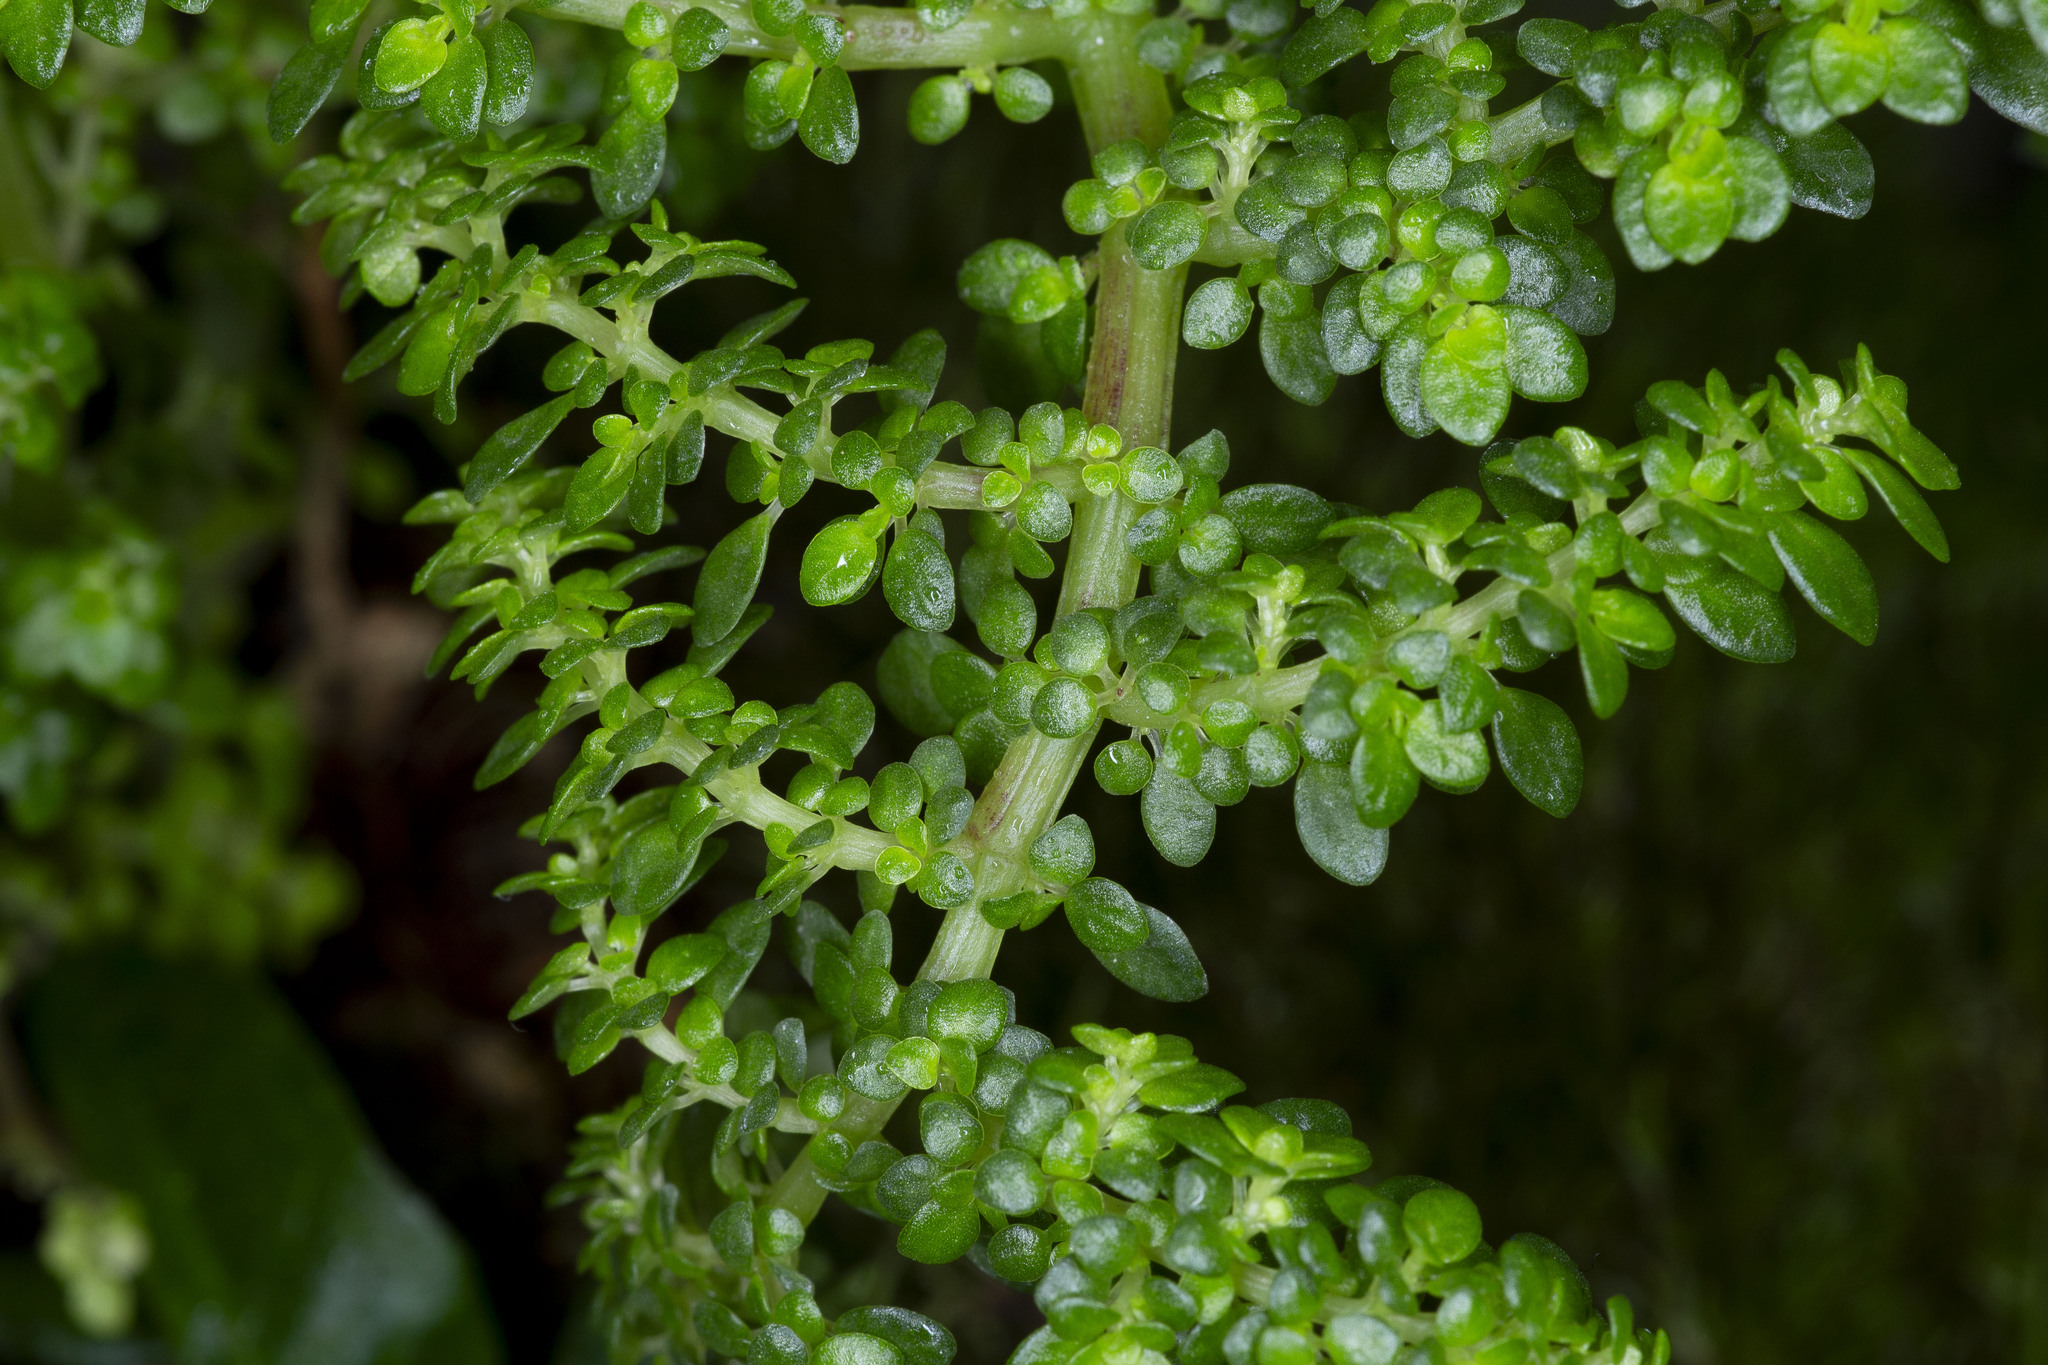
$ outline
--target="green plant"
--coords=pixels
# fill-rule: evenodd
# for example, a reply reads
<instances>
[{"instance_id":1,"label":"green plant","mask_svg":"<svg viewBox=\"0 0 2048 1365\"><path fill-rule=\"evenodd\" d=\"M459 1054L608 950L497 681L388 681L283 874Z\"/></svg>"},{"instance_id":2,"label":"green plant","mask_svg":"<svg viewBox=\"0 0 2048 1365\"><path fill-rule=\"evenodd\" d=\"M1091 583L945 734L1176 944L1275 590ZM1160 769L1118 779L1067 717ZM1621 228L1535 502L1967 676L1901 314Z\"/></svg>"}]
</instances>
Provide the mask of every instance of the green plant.
<instances>
[{"instance_id":1,"label":"green plant","mask_svg":"<svg viewBox=\"0 0 2048 1365\"><path fill-rule=\"evenodd\" d=\"M600 97L605 132L520 124L537 74L531 39L506 13L457 4L388 19L357 44L367 5L323 5L269 98L269 132L295 137L351 67L358 104L337 145L290 175L345 293L401 310L350 364L352 378L396 362L398 387L452 423L463 378L512 326L539 321L570 338L541 376L554 397L498 430L412 521L454 526L417 586L459 616L434 664L483 690L532 649L549 683L478 775L499 782L593 715L532 836L568 848L503 890L551 893L565 947L513 1010L549 1006L571 1070L592 1068L630 1036L652 1054L641 1097L586 1124L567 1192L584 1200L605 1323L617 1357L940 1363L953 1351L942 1326L886 1304L823 1317L804 1230L830 1192L902 1225L897 1248L922 1262L963 1258L1035 1291L1048 1320L1015 1359L1302 1361L1645 1359L1669 1353L1618 1298L1597 1313L1574 1266L1539 1237L1486 1245L1471 1201L1429 1180L1356 1181L1370 1159L1337 1108L1309 1099L1230 1105L1245 1086L1171 1037L1084 1026L1067 1049L1021 1025L992 973L1003 937L1058 911L1117 979L1163 1001L1199 998L1207 978L1174 921L1095 872L1091 834L1063 805L1082 768L1140 806L1159 855L1188 866L1207 852L1219 807L1291 782L1303 847L1337 879L1369 884L1422 785L1472 791L1494 763L1540 809L1567 815L1581 786L1577 736L1561 707L1496 679L1574 651L1596 716L1620 706L1632 667L1660 667L1677 639L1655 596L1724 653L1763 662L1792 655L1786 579L1825 620L1867 643L1878 625L1875 587L1850 545L1814 515L1854 521L1875 497L1937 559L1948 547L1919 490L1956 487L1954 466L1908 422L1905 386L1860 350L1835 381L1782 354L1783 382L1653 385L1626 445L1575 428L1494 445L1515 396L1561 402L1588 383L1578 337L1609 325L1614 275L1590 236L1611 178L1614 227L1635 266L1653 270L1775 232L1793 203L1855 216L1869 203L1871 163L1839 119L1878 102L1927 123L1960 118L1970 84L2009 117L2042 127L2048 67L2009 13L1948 4L1675 7L1595 33L1548 17L1487 34L1516 4L1294 8L1255 0L1155 17L1150 6L674 7L643 1L526 7L627 33ZM910 104L920 142L955 135L982 91L1012 120L1035 122L1070 90L1094 163L1063 204L1086 255L999 240L962 265L960 292L1041 400L1016 412L937 400L944 342L920 332L880 363L866 339L780 350L802 302L761 314L686 362L649 339L654 305L689 282L737 274L794 286L760 247L677 232L659 200L678 82L728 50L756 57L742 94L749 140L849 161L860 139L850 69L938 68ZM1282 392L1311 404L1375 365L1394 421L1485 448L1478 492L1455 487L1382 517L1276 483L1222 489L1233 459L1220 431L1168 451L1176 347L1230 345L1257 317L1263 366ZM820 483L867 495L808 542L799 586L821 608L880 591L905 627L881 657L881 699L923 742L906 762L855 775L877 711L851 681L781 707L736 697L718 674L770 615L755 599L777 521ZM761 830L768 857L758 892L698 933L653 933L740 824ZM726 491L754 513L708 551L661 544L667 490L698 478L712 432L728 437ZM602 217L550 252L506 240L518 204L573 202L581 167ZM0 10L16 71L46 81L63 55L44 0ZM747 983L777 924L814 1001L781 1019ZM902 887L942 916L930 956L907 982L892 972L892 911ZM1393 67L1385 101L1343 118L1322 79L1360 57ZM538 468L534 458L573 411L606 407L580 465ZM835 868L852 872L861 913L853 929L805 893ZM630 677L627 657L688 626L684 661ZM691 599L639 603L626 589L696 567ZM915 1091L917 1154L902 1155L884 1129ZM1494 114L1512 78L1534 93ZM982 653L949 636L964 612ZM1187 292L1190 266L1225 270Z\"/></svg>"}]
</instances>

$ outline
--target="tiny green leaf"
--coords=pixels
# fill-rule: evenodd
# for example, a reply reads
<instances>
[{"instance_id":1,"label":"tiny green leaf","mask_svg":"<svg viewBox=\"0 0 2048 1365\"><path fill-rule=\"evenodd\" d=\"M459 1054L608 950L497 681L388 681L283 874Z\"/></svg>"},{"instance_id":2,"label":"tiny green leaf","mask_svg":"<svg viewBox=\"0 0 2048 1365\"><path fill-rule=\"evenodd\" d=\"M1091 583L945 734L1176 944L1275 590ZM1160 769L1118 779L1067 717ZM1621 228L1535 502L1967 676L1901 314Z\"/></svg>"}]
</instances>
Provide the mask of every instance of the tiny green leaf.
<instances>
[{"instance_id":1,"label":"tiny green leaf","mask_svg":"<svg viewBox=\"0 0 2048 1365\"><path fill-rule=\"evenodd\" d=\"M1390 837L1387 830L1364 824L1352 796L1349 774L1342 765L1311 760L1303 763L1295 782L1294 807L1297 832L1303 846L1318 866L1335 878L1352 886L1367 886L1376 880L1385 868Z\"/></svg>"},{"instance_id":2,"label":"tiny green leaf","mask_svg":"<svg viewBox=\"0 0 2048 1365\"><path fill-rule=\"evenodd\" d=\"M693 639L700 645L713 645L725 638L740 622L759 585L776 511L773 507L740 524L719 541L702 566L694 600Z\"/></svg>"},{"instance_id":3,"label":"tiny green leaf","mask_svg":"<svg viewBox=\"0 0 2048 1365\"><path fill-rule=\"evenodd\" d=\"M841 166L853 159L859 140L858 112L850 77L836 65L819 70L812 83L809 96L798 119L798 133L805 146L821 159Z\"/></svg>"},{"instance_id":4,"label":"tiny green leaf","mask_svg":"<svg viewBox=\"0 0 2048 1365\"><path fill-rule=\"evenodd\" d=\"M1816 612L1859 643L1867 646L1875 642L1880 610L1875 585L1867 566L1846 540L1825 525L1797 511L1772 514L1768 520L1770 542L1793 582Z\"/></svg>"},{"instance_id":5,"label":"tiny green leaf","mask_svg":"<svg viewBox=\"0 0 2048 1365\"><path fill-rule=\"evenodd\" d=\"M825 525L806 547L799 571L799 584L805 600L815 606L836 606L859 599L871 584L880 554L874 538L862 527L859 516L843 516Z\"/></svg>"},{"instance_id":6,"label":"tiny green leaf","mask_svg":"<svg viewBox=\"0 0 2048 1365\"><path fill-rule=\"evenodd\" d=\"M1569 815L1579 799L1583 784L1583 756L1578 733L1563 710L1545 697L1518 689L1500 686L1492 734L1504 773L1517 791L1538 808L1559 819Z\"/></svg>"},{"instance_id":7,"label":"tiny green leaf","mask_svg":"<svg viewBox=\"0 0 2048 1365\"><path fill-rule=\"evenodd\" d=\"M1120 951L1095 954L1107 969L1119 980L1149 998L1181 1004L1198 999L1208 992L1207 974L1185 934L1173 920L1153 907L1140 905L1150 925L1148 937L1138 946Z\"/></svg>"}]
</instances>

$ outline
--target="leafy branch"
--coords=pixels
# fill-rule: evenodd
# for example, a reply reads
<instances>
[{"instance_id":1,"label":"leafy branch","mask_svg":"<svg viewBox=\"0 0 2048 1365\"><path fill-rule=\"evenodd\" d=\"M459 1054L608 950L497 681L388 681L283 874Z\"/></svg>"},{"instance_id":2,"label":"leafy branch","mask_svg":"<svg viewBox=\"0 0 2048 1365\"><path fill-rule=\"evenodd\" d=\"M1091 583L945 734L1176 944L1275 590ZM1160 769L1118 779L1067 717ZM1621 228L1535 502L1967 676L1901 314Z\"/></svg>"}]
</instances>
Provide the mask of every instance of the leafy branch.
<instances>
[{"instance_id":1,"label":"leafy branch","mask_svg":"<svg viewBox=\"0 0 2048 1365\"><path fill-rule=\"evenodd\" d=\"M1093 832L1063 807L1082 769L1138 807L1159 856L1191 867L1250 788L1291 786L1302 845L1337 880L1370 884L1422 786L1473 791L1495 764L1541 810L1567 815L1583 786L1577 731L1557 704L1501 680L1573 651L1594 714L1621 706L1631 669L1670 661L1679 620L1724 653L1764 663L1792 657L1788 581L1822 618L1864 643L1877 631L1876 587L1852 547L1819 519L1858 520L1875 497L1937 559L1948 546L1920 491L1956 488L1956 468L1908 419L1906 387L1861 350L1835 381L1781 352L1782 383L1654 384L1624 445L1579 429L1496 443L1516 398L1564 402L1590 382L1581 341L1613 321L1614 269L1583 228L1608 211L1635 267L1653 270L1774 234L1794 203L1854 217L1869 205L1870 159L1841 121L1876 103L1923 123L1960 119L1972 86L2003 112L2043 129L2048 67L2014 27L1944 0L1675 6L1597 31L1548 17L1499 30L1519 3L1187 4L842 6L574 0L529 11L622 31L597 134L532 118L537 49L510 9L450 0L373 18L365 0L320 0L267 105L272 137L295 139L351 71L358 112L287 180L344 291L399 311L348 366L353 379L386 366L446 424L479 357L521 324L562 332L536 407L500 428L409 521L452 528L415 587L457 617L430 667L483 690L536 650L546 686L485 760L477 784L501 782L574 729L578 748L525 834L558 850L500 893L546 892L565 946L513 1007L514 1018L551 1007L569 1069L587 1071L630 1039L648 1054L641 1095L585 1125L563 1197L582 1201L615 1358L946 1365L955 1343L939 1323L886 1304L826 1317L797 1253L828 1194L896 1224L901 1254L931 1264L964 1258L1033 1293L1047 1320L1012 1360L1367 1365L1419 1360L1665 1362L1670 1344L1616 1298L1601 1313L1568 1256L1528 1234L1489 1247L1471 1200L1427 1179L1358 1180L1371 1158L1341 1110L1313 1099L1231 1104L1246 1086L1174 1037L1080 1025L1069 1048L1027 1027L993 974L1003 940L1060 914L1112 976L1157 1000L1199 999L1208 978L1186 933L1097 867ZM659 198L681 80L728 53L751 59L740 100L748 142L849 162L861 139L853 70L929 69L908 116L920 143L956 136L982 93L1017 123L1045 118L1065 75L1092 163L1062 205L1083 250L993 241L961 266L959 289L1061 387L1020 412L938 398L945 343L918 332L882 361L865 338L783 350L803 300L762 313L686 360L649 340L657 304L729 275L795 287L762 246L675 231ZM1233 451L1220 431L1174 447L1169 432L1178 346L1227 347L1258 322L1261 363L1282 392L1311 405L1373 367L1400 429L1485 447L1480 482L1378 517L1269 481L1228 488ZM721 674L771 614L756 600L781 516L823 485L846 505L804 548L798 586L822 610L880 591L903 627L879 662L880 700L921 741L907 760L860 772L878 710L851 680L789 705L737 696ZM670 491L697 482L716 438L740 521L709 549L664 543ZM693 932L660 924L747 827L765 852L755 893ZM0 27L14 68L47 85L70 40L67 0L8 0ZM585 177L599 216L551 252L507 238L517 207L579 200ZM777 929L812 998L781 1018L749 984ZM925 962L898 972L894 920L902 889L942 916ZM1390 67L1385 104L1344 112L1323 80L1356 60ZM580 464L541 461L572 411L594 413ZM854 873L855 922L808 896L835 869ZM91 22L133 40L137 8Z\"/></svg>"}]
</instances>

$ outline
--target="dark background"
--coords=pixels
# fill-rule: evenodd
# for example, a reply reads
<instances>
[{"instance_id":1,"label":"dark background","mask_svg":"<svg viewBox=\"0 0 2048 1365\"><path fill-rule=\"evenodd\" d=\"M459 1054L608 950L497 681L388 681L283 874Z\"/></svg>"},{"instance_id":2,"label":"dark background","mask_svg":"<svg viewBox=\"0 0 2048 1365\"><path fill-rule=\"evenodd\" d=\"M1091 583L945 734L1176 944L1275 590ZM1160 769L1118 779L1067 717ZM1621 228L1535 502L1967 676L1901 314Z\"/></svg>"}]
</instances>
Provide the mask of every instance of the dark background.
<instances>
[{"instance_id":1,"label":"dark background","mask_svg":"<svg viewBox=\"0 0 2048 1365\"><path fill-rule=\"evenodd\" d=\"M1182 1032L1265 1099L1303 1093L1343 1102L1385 1173L1427 1171L1473 1193L1494 1237L1525 1228L1551 1233L1646 1322L1670 1326L1680 1361L2048 1361L2048 940L2048 738L2036 682L2048 596L2043 370L2048 358L2040 147L1979 107L1959 129L1921 129L1878 111L1854 121L1879 166L1876 208L1853 224L1798 210L1778 237L1648 277L1621 266L1617 326L1589 344L1593 384L1577 404L1515 409L1511 433L1575 423L1622 440L1645 384L1721 367L1738 387L1762 381L1781 345L1825 370L1862 340L1912 387L1914 421L1957 459L1965 487L1935 500L1956 555L1936 566L1879 511L1848 531L1882 587L1878 645L1860 650L1799 607L1800 655L1782 667L1741 666L1687 637L1668 671L1639 674L1617 719L1593 721L1568 663L1534 677L1580 719L1589 768L1584 801L1566 822L1534 812L1498 779L1470 798L1428 794L1396 831L1387 875L1362 891L1326 879L1299 850L1284 790L1224 812L1216 847L1198 870L1167 868L1141 838L1134 802L1106 799L1085 776L1074 800L1096 829L1102 868L1179 919L1208 965L1213 989L1199 1006L1164 1006L1124 992L1061 930L1011 939L996 978L1019 992L1024 1020L1051 1032L1084 1018ZM523 668L482 704L449 684L363 686L325 738L309 830L357 868L360 911L281 985L336 1059L386 1149L472 1244L514 1362L549 1360L576 1291L574 1215L542 1207L576 1117L620 1100L638 1078L624 1058L569 1081L542 1026L508 1026L503 1013L555 944L539 899L492 900L493 884L540 861L513 829L544 802L565 746L504 787L473 794L470 773L534 688ZM909 78L863 78L864 144L851 167L824 167L794 145L761 157L734 145L729 87L686 90L703 102L673 200L695 231L763 241L816 299L788 343L942 329L953 348L943 395L978 402L973 318L951 289L957 262L989 237L1015 235L1074 251L1056 204L1084 164L1069 108L1032 130L1002 125L987 108L954 144L923 149L901 132ZM1236 455L1231 482L1288 481L1381 511L1477 476L1471 450L1396 434L1369 375L1311 411L1277 394L1247 341L1220 354L1182 353L1176 436L1222 427ZM516 334L483 367L452 433L387 391L369 396L348 567L359 605L405 662L431 633L405 587L437 536L396 527L390 489L442 487L491 425L530 405L547 339ZM845 675L867 684L893 625L877 596L846 611L805 612L794 591L801 533L781 535L764 591L779 613L727 674L740 694L788 704ZM959 1273L922 1275L905 1293L948 1314L974 1361L996 1361L1032 1318ZM289 557L258 579L245 662L258 673L287 666L305 641ZM699 285L666 307L672 350L706 345L735 319L780 301L768 285ZM750 890L760 856L742 846L676 913L692 928ZM688 538L707 545L733 517L713 463L677 502ZM898 959L913 961L937 916L905 902ZM886 721L862 766L906 756L912 738ZM823 489L793 515L793 531L848 508ZM577 226L573 213L532 228L550 241ZM278 289L279 334L300 334ZM848 1218L837 1239L880 1231Z\"/></svg>"}]
</instances>

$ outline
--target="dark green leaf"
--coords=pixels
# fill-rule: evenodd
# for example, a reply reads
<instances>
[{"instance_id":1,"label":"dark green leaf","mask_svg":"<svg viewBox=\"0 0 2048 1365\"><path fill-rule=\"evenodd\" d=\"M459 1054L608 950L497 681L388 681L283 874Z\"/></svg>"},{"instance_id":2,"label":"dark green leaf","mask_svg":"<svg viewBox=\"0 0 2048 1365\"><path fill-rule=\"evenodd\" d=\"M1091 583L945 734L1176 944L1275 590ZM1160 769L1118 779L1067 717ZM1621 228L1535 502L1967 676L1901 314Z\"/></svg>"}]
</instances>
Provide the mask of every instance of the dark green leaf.
<instances>
[{"instance_id":1,"label":"dark green leaf","mask_svg":"<svg viewBox=\"0 0 2048 1365\"><path fill-rule=\"evenodd\" d=\"M698 644L709 645L719 642L737 626L758 588L775 516L774 508L760 513L732 530L715 546L702 567L694 600L693 637Z\"/></svg>"},{"instance_id":2,"label":"dark green leaf","mask_svg":"<svg viewBox=\"0 0 2048 1365\"><path fill-rule=\"evenodd\" d=\"M798 121L798 133L805 146L821 159L834 164L846 164L854 156L859 140L859 119L853 88L845 71L835 65L819 70L812 83L809 96Z\"/></svg>"},{"instance_id":3,"label":"dark green leaf","mask_svg":"<svg viewBox=\"0 0 2048 1365\"><path fill-rule=\"evenodd\" d=\"M213 1353L223 1321L237 1324L240 1358L417 1365L489 1365L500 1352L462 1247L425 1200L392 1171L317 1044L259 974L230 975L200 966L103 957L66 961L38 982L24 1015L27 1048L75 1159L89 1178L139 1199L156 1249L141 1282L153 1319L181 1359Z\"/></svg>"},{"instance_id":4,"label":"dark green leaf","mask_svg":"<svg viewBox=\"0 0 2048 1365\"><path fill-rule=\"evenodd\" d=\"M1288 40L1281 59L1281 76L1289 86L1299 89L1366 50L1369 35L1366 17L1353 8L1342 7L1307 19Z\"/></svg>"},{"instance_id":5,"label":"dark green leaf","mask_svg":"<svg viewBox=\"0 0 2048 1365\"><path fill-rule=\"evenodd\" d=\"M77 19L78 26L99 40L113 46L129 46L139 38L143 27L145 7L144 0L80 0ZM318 23L322 6L315 5L313 38L316 42L336 36L333 32L322 32ZM346 0L354 10L347 24L352 35L355 20L359 18L368 0Z\"/></svg>"},{"instance_id":6,"label":"dark green leaf","mask_svg":"<svg viewBox=\"0 0 2048 1365\"><path fill-rule=\"evenodd\" d=\"M610 218L626 218L636 213L651 198L660 181L667 154L666 123L648 119L630 104L603 134L598 143L590 172L592 190L600 211Z\"/></svg>"},{"instance_id":7,"label":"dark green leaf","mask_svg":"<svg viewBox=\"0 0 2048 1365\"><path fill-rule=\"evenodd\" d=\"M951 628L955 611L955 587L952 566L941 544L930 536L908 528L896 537L882 572L884 596L894 614L913 630L935 632Z\"/></svg>"},{"instance_id":8,"label":"dark green leaf","mask_svg":"<svg viewBox=\"0 0 2048 1365\"><path fill-rule=\"evenodd\" d=\"M1335 390L1336 376L1324 348L1320 316L1313 308L1282 316L1267 308L1260 324L1259 345L1265 368L1274 385L1295 401L1312 407L1326 402Z\"/></svg>"},{"instance_id":9,"label":"dark green leaf","mask_svg":"<svg viewBox=\"0 0 2048 1365\"><path fill-rule=\"evenodd\" d=\"M447 60L421 89L421 108L437 131L454 142L466 142L475 137L481 125L488 79L488 63L484 44L473 34L466 34L450 42Z\"/></svg>"},{"instance_id":10,"label":"dark green leaf","mask_svg":"<svg viewBox=\"0 0 2048 1365\"><path fill-rule=\"evenodd\" d=\"M1150 998L1177 1003L1196 1000L1208 993L1207 975L1184 932L1172 919L1153 907L1140 905L1150 923L1150 934L1140 946L1121 951L1096 954L1097 958L1118 980Z\"/></svg>"},{"instance_id":11,"label":"dark green leaf","mask_svg":"<svg viewBox=\"0 0 2048 1365\"><path fill-rule=\"evenodd\" d=\"M611 897L618 912L650 918L664 911L701 878L724 851L723 841L704 841L701 827L695 838L681 837L666 820L656 820L630 835L620 848L612 870Z\"/></svg>"},{"instance_id":12,"label":"dark green leaf","mask_svg":"<svg viewBox=\"0 0 2048 1365\"><path fill-rule=\"evenodd\" d=\"M1535 806L1559 819L1569 815L1579 799L1583 784L1583 756L1579 737L1567 714L1553 702L1536 694L1502 685L1493 724L1494 744L1503 770L1516 790Z\"/></svg>"},{"instance_id":13,"label":"dark green leaf","mask_svg":"<svg viewBox=\"0 0 2048 1365\"><path fill-rule=\"evenodd\" d=\"M1768 520L1770 542L1792 580L1817 614L1866 647L1875 641L1879 619L1878 597L1870 571L1846 540L1825 525L1797 511L1774 514Z\"/></svg>"},{"instance_id":14,"label":"dark green leaf","mask_svg":"<svg viewBox=\"0 0 2048 1365\"><path fill-rule=\"evenodd\" d=\"M335 86L353 47L353 31L326 41L306 44L287 61L271 87L266 104L267 131L274 143L290 142L315 114ZM135 7L139 20L141 5Z\"/></svg>"},{"instance_id":15,"label":"dark green leaf","mask_svg":"<svg viewBox=\"0 0 2048 1365\"><path fill-rule=\"evenodd\" d=\"M1895 465L1870 453L1853 447L1842 446L1839 452L1869 483L1910 536L1940 562L1947 563L1950 555L1945 533L1935 515L1919 492Z\"/></svg>"},{"instance_id":16,"label":"dark green leaf","mask_svg":"<svg viewBox=\"0 0 2048 1365\"><path fill-rule=\"evenodd\" d=\"M525 464L573 406L573 394L564 394L502 426L486 440L466 470L464 478L464 495L472 503L478 502Z\"/></svg>"},{"instance_id":17,"label":"dark green leaf","mask_svg":"<svg viewBox=\"0 0 2048 1365\"><path fill-rule=\"evenodd\" d=\"M70 45L73 22L72 0L14 0L0 10L0 49L4 49L11 69L25 82L39 89L49 87L61 69Z\"/></svg>"},{"instance_id":18,"label":"dark green leaf","mask_svg":"<svg viewBox=\"0 0 2048 1365\"><path fill-rule=\"evenodd\" d=\"M960 651L965 647L944 634L911 629L899 632L885 649L877 668L877 684L883 701L893 715L916 735L928 737L952 733L956 721L939 700L931 681L931 662L938 654Z\"/></svg>"},{"instance_id":19,"label":"dark green leaf","mask_svg":"<svg viewBox=\"0 0 2048 1365\"><path fill-rule=\"evenodd\" d=\"M487 86L482 109L482 120L494 126L505 126L523 117L530 99L534 78L535 60L532 41L508 12L477 33L485 52L487 71Z\"/></svg>"},{"instance_id":20,"label":"dark green leaf","mask_svg":"<svg viewBox=\"0 0 2048 1365\"><path fill-rule=\"evenodd\" d=\"M1349 773L1342 765L1311 760L1304 762L1295 782L1294 809L1297 832L1303 847L1320 868L1338 880L1354 886L1371 885L1384 871L1390 838L1387 829L1368 826L1360 818L1352 795Z\"/></svg>"},{"instance_id":21,"label":"dark green leaf","mask_svg":"<svg viewBox=\"0 0 2048 1365\"><path fill-rule=\"evenodd\" d=\"M1667 581L1665 593L1677 613L1695 632L1721 652L1749 662L1772 663L1791 660L1797 645L1790 618L1780 598L1745 574L1716 565L1704 565L1680 577L1674 575Z\"/></svg>"},{"instance_id":22,"label":"dark green leaf","mask_svg":"<svg viewBox=\"0 0 2048 1365\"><path fill-rule=\"evenodd\" d=\"M1213 841L1216 825L1215 807L1202 797L1190 782L1173 771L1166 763L1157 764L1141 797L1141 819L1150 840L1162 857L1177 866L1192 867L1201 861Z\"/></svg>"}]
</instances>

